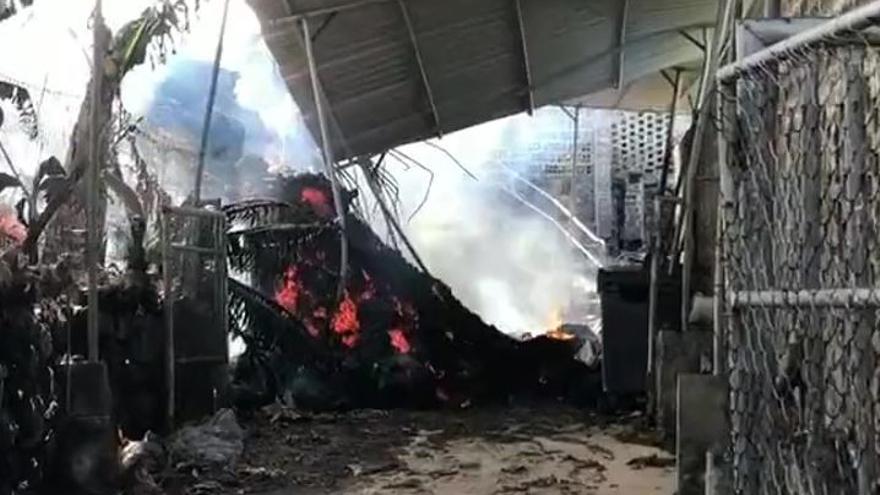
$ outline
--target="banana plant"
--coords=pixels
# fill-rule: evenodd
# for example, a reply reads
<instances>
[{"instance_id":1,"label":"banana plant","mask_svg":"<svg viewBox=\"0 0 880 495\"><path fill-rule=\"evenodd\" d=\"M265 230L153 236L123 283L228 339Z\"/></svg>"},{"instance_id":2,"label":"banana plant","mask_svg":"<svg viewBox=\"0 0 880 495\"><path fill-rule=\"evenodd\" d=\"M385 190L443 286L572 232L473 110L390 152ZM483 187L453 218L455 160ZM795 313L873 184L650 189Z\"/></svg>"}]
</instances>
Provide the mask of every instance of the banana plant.
<instances>
[{"instance_id":1,"label":"banana plant","mask_svg":"<svg viewBox=\"0 0 880 495\"><path fill-rule=\"evenodd\" d=\"M190 3L196 11L203 0L165 0L157 6L146 9L139 18L122 27L109 43L107 55L102 62L104 70L100 72L102 93L97 103L104 122L109 121L114 101L118 100L121 81L129 71L146 61L151 47L155 46L159 63L164 62L168 52L174 53L173 34L188 31L190 26ZM52 218L76 190L76 186L84 175L88 161L87 150L89 119L92 102L87 99L82 106L71 140L70 153L66 161L67 179L62 189L47 202L46 206L29 226L28 236L24 244L25 251L33 254L39 238ZM103 146L109 146L105 135ZM105 158L110 158L108 153L100 153ZM98 82L90 81L89 88ZM105 168L115 168L102 166L102 175Z\"/></svg>"}]
</instances>

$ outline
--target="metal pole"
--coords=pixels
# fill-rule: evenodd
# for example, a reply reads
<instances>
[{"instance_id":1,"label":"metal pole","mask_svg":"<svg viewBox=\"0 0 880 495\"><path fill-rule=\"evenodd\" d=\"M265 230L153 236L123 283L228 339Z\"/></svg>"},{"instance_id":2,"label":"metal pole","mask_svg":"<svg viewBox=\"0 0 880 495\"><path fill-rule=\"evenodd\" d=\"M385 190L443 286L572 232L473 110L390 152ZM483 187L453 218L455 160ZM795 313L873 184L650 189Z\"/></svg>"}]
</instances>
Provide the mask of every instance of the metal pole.
<instances>
[{"instance_id":1,"label":"metal pole","mask_svg":"<svg viewBox=\"0 0 880 495\"><path fill-rule=\"evenodd\" d=\"M535 109L534 87L531 70L528 45L522 7L522 0L515 0L515 7L521 42L522 54L523 54L525 77L528 89L528 102L529 106L528 111L529 115L532 115Z\"/></svg>"},{"instance_id":2,"label":"metal pole","mask_svg":"<svg viewBox=\"0 0 880 495\"><path fill-rule=\"evenodd\" d=\"M673 147L674 143L675 121L677 110L678 99L681 87L681 79L682 69L676 67L673 88L673 94L671 99L669 112L670 118L666 139L663 162L659 184L659 190L658 194L665 195L667 191L668 174L671 167Z\"/></svg>"},{"instance_id":3,"label":"metal pole","mask_svg":"<svg viewBox=\"0 0 880 495\"><path fill-rule=\"evenodd\" d=\"M762 307L766 308L781 307L801 307L805 308L822 307L858 308L880 306L880 289L870 288L833 288L825 289L791 291L785 290L735 291L728 294L732 307Z\"/></svg>"},{"instance_id":4,"label":"metal pole","mask_svg":"<svg viewBox=\"0 0 880 495\"><path fill-rule=\"evenodd\" d=\"M741 73L760 67L769 62L783 58L792 51L836 36L848 31L858 31L880 22L880 0L876 0L870 3L852 10L813 28L801 32L731 64L725 66L716 71L716 77L720 80L726 80L736 76Z\"/></svg>"},{"instance_id":5,"label":"metal pole","mask_svg":"<svg viewBox=\"0 0 880 495\"><path fill-rule=\"evenodd\" d=\"M713 105L708 104L708 95L715 82L711 77L704 77L703 84L699 93L698 106L699 112L688 162L684 193L685 201L683 207L681 224L684 241L682 268L682 325L687 325L690 309L690 271L692 267L694 254L693 223L693 207L696 172L702 153L702 145L710 117L710 112ZM721 45L727 38L727 29L732 18L733 7L737 2L726 0L718 5L718 16L712 45L708 51L704 72L706 76L716 73L719 60Z\"/></svg>"},{"instance_id":6,"label":"metal pole","mask_svg":"<svg viewBox=\"0 0 880 495\"><path fill-rule=\"evenodd\" d=\"M170 247L169 217L172 213L166 207L161 210L161 238L163 285L164 293L165 347L166 389L167 393L166 404L166 415L167 425L169 429L173 428L175 413L175 391L176 387L175 368L176 363L173 306L176 296L173 285L172 274L172 251Z\"/></svg>"},{"instance_id":7,"label":"metal pole","mask_svg":"<svg viewBox=\"0 0 880 495\"><path fill-rule=\"evenodd\" d=\"M442 128L440 119L432 88L427 73L419 43L406 5L403 0L398 0L398 4L402 14L409 36L426 94L428 102L432 111L433 118L435 123L436 133L438 137L442 137Z\"/></svg>"},{"instance_id":8,"label":"metal pole","mask_svg":"<svg viewBox=\"0 0 880 495\"><path fill-rule=\"evenodd\" d=\"M716 106L719 124L718 133L718 163L719 189L716 224L716 236L714 272L713 331L713 371L716 376L725 376L727 372L727 330L725 318L725 300L726 288L724 268L725 229L728 224L728 215L733 202L732 181L730 169L727 140L728 136L725 131L732 132L733 121L726 120L735 118L735 104L732 97L735 90L730 84L719 83L716 95Z\"/></svg>"},{"instance_id":9,"label":"metal pole","mask_svg":"<svg viewBox=\"0 0 880 495\"><path fill-rule=\"evenodd\" d=\"M341 230L341 248L339 282L337 292L337 296L341 299L344 294L345 286L347 280L348 262L349 257L345 211L342 201L340 188L334 167L334 162L321 95L321 89L315 60L312 47L312 42L309 29L308 19L304 18L300 20L315 104L316 112L319 124L322 148L326 173L331 184L335 206Z\"/></svg>"},{"instance_id":10,"label":"metal pole","mask_svg":"<svg viewBox=\"0 0 880 495\"><path fill-rule=\"evenodd\" d=\"M88 285L87 332L89 362L99 362L99 327L98 274L98 250L101 239L98 230L99 170L103 156L101 152L101 117L100 112L104 71L104 57L106 52L104 30L104 20L102 14L102 0L96 0L93 28L93 58L92 87L90 115L88 159L86 182L86 257Z\"/></svg>"},{"instance_id":11,"label":"metal pole","mask_svg":"<svg viewBox=\"0 0 880 495\"><path fill-rule=\"evenodd\" d=\"M213 109L215 102L220 65L223 49L223 45L229 5L229 0L225 0L215 57L213 64L212 76L207 105L202 131L194 191L194 204L198 207L200 203L201 195L202 182L204 171L207 147L212 120Z\"/></svg>"},{"instance_id":12,"label":"metal pole","mask_svg":"<svg viewBox=\"0 0 880 495\"><path fill-rule=\"evenodd\" d=\"M619 90L624 86L624 74L625 62L627 26L629 13L629 0L621 0L621 5L619 17L618 47L617 72L614 89Z\"/></svg>"},{"instance_id":13,"label":"metal pole","mask_svg":"<svg viewBox=\"0 0 880 495\"><path fill-rule=\"evenodd\" d=\"M570 221L570 231L574 228L574 219L577 215L576 207L577 205L577 170L578 156L580 113L580 105L576 105L574 109L573 124L573 133L572 156L570 179L569 204L569 210L571 214Z\"/></svg>"}]
</instances>

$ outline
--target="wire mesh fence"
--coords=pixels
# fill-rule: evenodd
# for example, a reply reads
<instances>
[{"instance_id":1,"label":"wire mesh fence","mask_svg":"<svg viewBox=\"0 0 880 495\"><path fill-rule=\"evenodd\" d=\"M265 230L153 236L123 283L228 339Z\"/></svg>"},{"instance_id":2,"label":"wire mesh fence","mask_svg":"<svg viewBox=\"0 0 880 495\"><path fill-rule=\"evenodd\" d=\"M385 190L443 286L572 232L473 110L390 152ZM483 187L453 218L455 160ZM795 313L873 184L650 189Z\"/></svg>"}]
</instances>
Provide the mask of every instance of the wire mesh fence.
<instances>
[{"instance_id":1,"label":"wire mesh fence","mask_svg":"<svg viewBox=\"0 0 880 495\"><path fill-rule=\"evenodd\" d=\"M722 186L725 209L722 266L725 273L727 356L730 383L731 449L735 493L744 494L875 494L878 489L878 368L880 291L877 287L880 270L880 121L880 49L863 36L850 33L817 45L799 47L722 82L719 111L726 185Z\"/></svg>"}]
</instances>

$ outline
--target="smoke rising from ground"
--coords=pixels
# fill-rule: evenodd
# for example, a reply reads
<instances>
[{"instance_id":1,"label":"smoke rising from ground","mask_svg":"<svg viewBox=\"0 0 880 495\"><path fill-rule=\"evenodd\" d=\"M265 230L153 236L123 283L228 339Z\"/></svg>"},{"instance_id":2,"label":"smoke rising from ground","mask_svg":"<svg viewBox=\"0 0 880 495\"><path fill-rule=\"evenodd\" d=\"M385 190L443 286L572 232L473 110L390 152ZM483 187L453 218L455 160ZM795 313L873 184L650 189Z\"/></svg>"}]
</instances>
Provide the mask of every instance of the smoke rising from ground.
<instances>
[{"instance_id":1,"label":"smoke rising from ground","mask_svg":"<svg viewBox=\"0 0 880 495\"><path fill-rule=\"evenodd\" d=\"M431 272L452 287L457 297L486 320L510 334L545 331L563 311L574 320L577 307L594 285L594 269L550 221L521 204L504 191L515 187L508 174L503 173L496 153L505 148L529 149L530 141L541 139L535 128L541 120L522 115L486 124L447 136L437 143L457 158L479 180L474 180L442 152L425 144L413 144L400 149L405 155L419 162L435 174L429 191L430 174L391 153L385 162L399 184L401 213L405 230ZM405 221L423 201L427 192L429 197L410 222ZM373 224L384 231L384 224L378 219Z\"/></svg>"}]
</instances>

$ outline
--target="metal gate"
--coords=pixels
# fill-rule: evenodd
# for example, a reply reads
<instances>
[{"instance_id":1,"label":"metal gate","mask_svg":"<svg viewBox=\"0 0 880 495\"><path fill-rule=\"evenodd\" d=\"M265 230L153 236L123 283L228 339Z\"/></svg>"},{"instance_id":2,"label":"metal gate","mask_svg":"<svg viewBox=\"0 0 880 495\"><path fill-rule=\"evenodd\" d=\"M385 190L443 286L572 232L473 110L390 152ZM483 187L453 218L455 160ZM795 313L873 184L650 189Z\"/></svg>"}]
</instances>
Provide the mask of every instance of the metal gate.
<instances>
[{"instance_id":1,"label":"metal gate","mask_svg":"<svg viewBox=\"0 0 880 495\"><path fill-rule=\"evenodd\" d=\"M226 217L222 212L205 209L181 207L165 207L162 211L162 246L166 339L167 418L169 425L211 413L217 409L226 388L228 356L228 335L226 229Z\"/></svg>"},{"instance_id":2,"label":"metal gate","mask_svg":"<svg viewBox=\"0 0 880 495\"><path fill-rule=\"evenodd\" d=\"M720 71L719 126L722 132L722 200L724 220L721 265L724 274L726 362L730 379L731 459L736 494L875 494L878 487L878 355L880 344L878 328L880 257L880 50L863 31L880 12L880 3L844 17Z\"/></svg>"}]
</instances>

